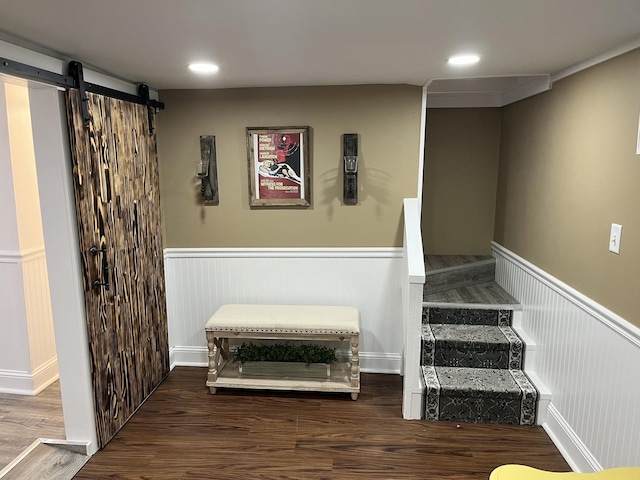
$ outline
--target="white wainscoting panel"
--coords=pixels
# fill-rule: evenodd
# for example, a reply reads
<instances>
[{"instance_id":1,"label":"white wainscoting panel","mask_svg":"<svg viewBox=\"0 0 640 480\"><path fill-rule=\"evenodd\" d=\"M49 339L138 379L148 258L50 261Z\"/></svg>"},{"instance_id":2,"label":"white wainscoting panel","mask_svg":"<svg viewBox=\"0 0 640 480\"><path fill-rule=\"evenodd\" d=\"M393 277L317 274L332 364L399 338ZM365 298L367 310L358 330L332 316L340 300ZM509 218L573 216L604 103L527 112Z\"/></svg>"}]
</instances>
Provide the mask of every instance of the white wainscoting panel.
<instances>
[{"instance_id":1,"label":"white wainscoting panel","mask_svg":"<svg viewBox=\"0 0 640 480\"><path fill-rule=\"evenodd\" d=\"M23 256L22 266L23 272L24 292L28 331L30 357L31 361L31 371L34 377L33 389L36 394L58 379L58 374L53 320L45 252L44 249Z\"/></svg>"},{"instance_id":2,"label":"white wainscoting panel","mask_svg":"<svg viewBox=\"0 0 640 480\"><path fill-rule=\"evenodd\" d=\"M45 255L43 248L26 252L0 252L0 331L0 392L35 395L59 378L58 376L52 314Z\"/></svg>"},{"instance_id":3,"label":"white wainscoting panel","mask_svg":"<svg viewBox=\"0 0 640 480\"><path fill-rule=\"evenodd\" d=\"M30 360L28 346L28 333L26 315L24 304L24 292L20 287L23 283L21 262L19 254L7 252L0 252L0 391L5 391L9 393L15 393L17 379L22 379L30 373Z\"/></svg>"},{"instance_id":4,"label":"white wainscoting panel","mask_svg":"<svg viewBox=\"0 0 640 480\"><path fill-rule=\"evenodd\" d=\"M492 243L496 263L496 281L524 305L522 328L537 344L535 372L551 391L552 400L545 428L574 470L583 472L596 471L606 468L640 465L640 376L637 371L640 364L640 329L500 245Z\"/></svg>"},{"instance_id":5,"label":"white wainscoting panel","mask_svg":"<svg viewBox=\"0 0 640 480\"><path fill-rule=\"evenodd\" d=\"M402 356L402 294L399 279L403 251L399 248L222 248L186 249L167 248L165 252L165 268L167 295L169 343L172 349L172 365L207 365L206 346L204 327L210 316L223 304L351 305L359 308L361 316L360 357L362 371L400 373Z\"/></svg>"}]
</instances>

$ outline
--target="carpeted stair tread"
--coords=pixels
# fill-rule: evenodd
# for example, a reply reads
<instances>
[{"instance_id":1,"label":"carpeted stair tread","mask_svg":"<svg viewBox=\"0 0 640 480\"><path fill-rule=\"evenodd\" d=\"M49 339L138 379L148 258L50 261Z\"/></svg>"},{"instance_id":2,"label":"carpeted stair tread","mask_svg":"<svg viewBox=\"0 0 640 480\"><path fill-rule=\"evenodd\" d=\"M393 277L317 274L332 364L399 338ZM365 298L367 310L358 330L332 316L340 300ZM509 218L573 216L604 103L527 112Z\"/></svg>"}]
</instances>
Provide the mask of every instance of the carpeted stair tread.
<instances>
[{"instance_id":1,"label":"carpeted stair tread","mask_svg":"<svg viewBox=\"0 0 640 480\"><path fill-rule=\"evenodd\" d=\"M477 397L483 395L491 397L498 397L506 393L511 393L520 394L520 389L509 370L503 369L486 369L459 367L434 367L436 371L440 383L441 393L446 394L457 394L464 393L465 395Z\"/></svg>"},{"instance_id":2,"label":"carpeted stair tread","mask_svg":"<svg viewBox=\"0 0 640 480\"><path fill-rule=\"evenodd\" d=\"M537 391L522 371L502 369L481 369L458 367L443 367L423 366L423 374L426 386L425 399L425 420L442 420L481 423L498 423L532 425L535 421L535 414Z\"/></svg>"},{"instance_id":3,"label":"carpeted stair tread","mask_svg":"<svg viewBox=\"0 0 640 480\"><path fill-rule=\"evenodd\" d=\"M515 306L520 306L519 302L494 281L490 281L434 293L425 292L423 296L423 301L428 304L434 304L467 307L474 304L504 306L508 308Z\"/></svg>"},{"instance_id":4,"label":"carpeted stair tread","mask_svg":"<svg viewBox=\"0 0 640 480\"><path fill-rule=\"evenodd\" d=\"M423 325L422 334L422 365L428 365L458 367L520 369L522 365L523 343L517 335L510 327L503 326L444 324Z\"/></svg>"}]
</instances>

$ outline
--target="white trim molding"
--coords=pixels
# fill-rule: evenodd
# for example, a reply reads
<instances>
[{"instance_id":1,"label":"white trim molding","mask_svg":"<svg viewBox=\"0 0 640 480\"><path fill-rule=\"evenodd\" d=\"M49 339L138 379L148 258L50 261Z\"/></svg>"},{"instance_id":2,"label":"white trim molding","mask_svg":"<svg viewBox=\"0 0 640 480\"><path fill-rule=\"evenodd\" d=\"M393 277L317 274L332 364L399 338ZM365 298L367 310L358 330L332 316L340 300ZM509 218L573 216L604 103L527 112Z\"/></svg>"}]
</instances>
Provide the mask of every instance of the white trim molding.
<instances>
[{"instance_id":1,"label":"white trim molding","mask_svg":"<svg viewBox=\"0 0 640 480\"><path fill-rule=\"evenodd\" d=\"M459 91L428 91L427 108L499 108L549 90L552 86L550 74L530 75L507 77L486 77L463 79L464 80L476 80L485 82L480 88L465 90L461 87ZM517 80L514 85L506 89L498 80L507 79ZM426 83L426 89L435 80L446 82L447 79L433 79ZM450 79L454 82L461 79Z\"/></svg>"},{"instance_id":2,"label":"white trim molding","mask_svg":"<svg viewBox=\"0 0 640 480\"><path fill-rule=\"evenodd\" d=\"M201 259L210 258L282 258L286 259L293 258L400 258L403 250L399 247L366 247L362 248L164 248L164 259L195 258Z\"/></svg>"},{"instance_id":3,"label":"white trim molding","mask_svg":"<svg viewBox=\"0 0 640 480\"><path fill-rule=\"evenodd\" d=\"M322 305L355 306L361 313L360 355L362 372L400 373L402 364L402 295L399 280L402 261L402 250L396 247L364 248L168 248L164 250L171 365L207 366L207 352L204 326L211 315L222 305L231 303L242 304Z\"/></svg>"},{"instance_id":4,"label":"white trim molding","mask_svg":"<svg viewBox=\"0 0 640 480\"><path fill-rule=\"evenodd\" d=\"M0 370L0 393L5 393L34 396L38 394L50 385L59 379L57 360L55 357L50 360L39 367L32 372L8 370Z\"/></svg>"},{"instance_id":5,"label":"white trim molding","mask_svg":"<svg viewBox=\"0 0 640 480\"><path fill-rule=\"evenodd\" d=\"M40 248L36 248L27 250L17 251L12 251L0 250L0 263L24 263L39 259L45 257L45 251L44 247Z\"/></svg>"},{"instance_id":6,"label":"white trim molding","mask_svg":"<svg viewBox=\"0 0 640 480\"><path fill-rule=\"evenodd\" d=\"M577 73L624 54L636 49L636 48L640 48L640 36L631 41L606 52L573 65L551 75L551 81L552 83Z\"/></svg>"},{"instance_id":7,"label":"white trim molding","mask_svg":"<svg viewBox=\"0 0 640 480\"><path fill-rule=\"evenodd\" d=\"M575 471L590 472L615 467L640 465L640 416L637 405L640 394L640 383L637 379L637 366L640 362L640 329L563 282L493 241L492 248L496 263L496 281L523 304L521 328L536 344L534 372L550 390L552 398L544 428Z\"/></svg>"}]
</instances>

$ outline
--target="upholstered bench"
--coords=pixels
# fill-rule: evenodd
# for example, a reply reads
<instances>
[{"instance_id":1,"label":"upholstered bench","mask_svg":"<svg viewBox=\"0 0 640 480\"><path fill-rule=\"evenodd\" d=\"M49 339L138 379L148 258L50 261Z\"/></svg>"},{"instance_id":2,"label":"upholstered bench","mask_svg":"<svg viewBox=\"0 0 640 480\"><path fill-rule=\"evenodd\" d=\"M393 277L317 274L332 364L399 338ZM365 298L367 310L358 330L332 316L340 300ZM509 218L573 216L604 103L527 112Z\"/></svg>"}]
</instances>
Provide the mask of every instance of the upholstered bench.
<instances>
[{"instance_id":1,"label":"upholstered bench","mask_svg":"<svg viewBox=\"0 0 640 480\"><path fill-rule=\"evenodd\" d=\"M260 389L347 392L351 393L353 401L357 399L360 389L359 350L360 314L356 307L328 306L266 305L223 305L211 316L205 327L208 348L209 370L206 384L213 395L219 387ZM351 357L350 362L340 362L331 365L330 377L323 379L308 379L273 376L259 378L244 376L239 372L238 365L231 362L231 355L229 349L229 339L266 339L340 341L350 342Z\"/></svg>"}]
</instances>

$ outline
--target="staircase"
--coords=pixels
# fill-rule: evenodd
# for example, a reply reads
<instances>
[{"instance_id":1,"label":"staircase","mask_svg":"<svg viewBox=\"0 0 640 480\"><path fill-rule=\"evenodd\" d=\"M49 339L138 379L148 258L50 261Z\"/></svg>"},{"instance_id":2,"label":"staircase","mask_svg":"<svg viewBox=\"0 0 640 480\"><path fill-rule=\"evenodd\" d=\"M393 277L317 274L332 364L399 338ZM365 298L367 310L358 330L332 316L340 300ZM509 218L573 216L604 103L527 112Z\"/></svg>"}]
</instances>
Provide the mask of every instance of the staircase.
<instances>
[{"instance_id":1,"label":"staircase","mask_svg":"<svg viewBox=\"0 0 640 480\"><path fill-rule=\"evenodd\" d=\"M495 258L487 256L429 256L425 257L426 282L424 286L422 316L421 369L425 386L423 419L463 422L532 425L536 423L536 411L540 395L523 370L525 344L512 327L514 312L521 311L521 305L495 282Z\"/></svg>"}]
</instances>

